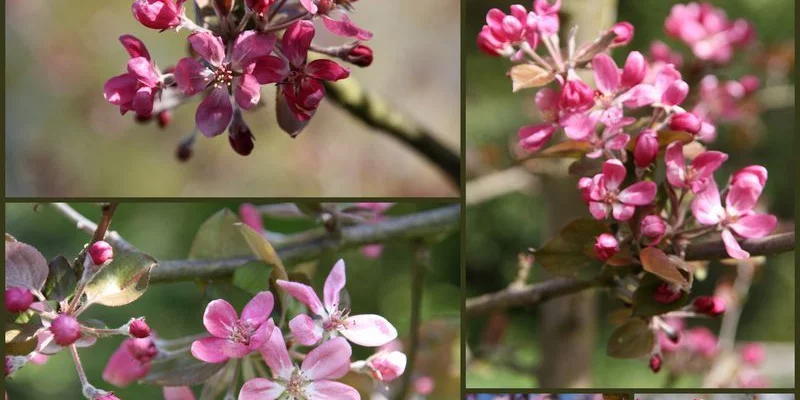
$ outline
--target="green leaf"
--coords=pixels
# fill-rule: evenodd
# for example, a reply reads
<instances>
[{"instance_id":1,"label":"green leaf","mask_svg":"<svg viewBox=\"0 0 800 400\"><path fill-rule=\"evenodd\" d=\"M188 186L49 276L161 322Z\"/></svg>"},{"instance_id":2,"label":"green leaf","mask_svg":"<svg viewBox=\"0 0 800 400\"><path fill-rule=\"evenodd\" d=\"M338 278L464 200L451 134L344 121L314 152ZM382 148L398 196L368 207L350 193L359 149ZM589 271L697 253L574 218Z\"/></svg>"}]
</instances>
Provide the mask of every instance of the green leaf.
<instances>
[{"instance_id":1,"label":"green leaf","mask_svg":"<svg viewBox=\"0 0 800 400\"><path fill-rule=\"evenodd\" d=\"M675 302L668 304L664 304L656 301L654 296L655 292L664 282L655 276L649 275L643 279L641 284L634 293L633 298L633 316L647 317L664 314L668 312L676 310L688 304L689 302L689 294L684 291L680 291L680 297Z\"/></svg>"},{"instance_id":2,"label":"green leaf","mask_svg":"<svg viewBox=\"0 0 800 400\"><path fill-rule=\"evenodd\" d=\"M26 355L35 350L38 342L35 333L42 326L38 323L31 322L26 324L7 324L5 334L5 354L20 356Z\"/></svg>"},{"instance_id":3,"label":"green leaf","mask_svg":"<svg viewBox=\"0 0 800 400\"><path fill-rule=\"evenodd\" d=\"M644 320L637 318L633 318L615 330L609 339L607 349L607 355L611 357L625 359L638 358L648 355L652 349L655 343L655 338L652 331Z\"/></svg>"},{"instance_id":4,"label":"green leaf","mask_svg":"<svg viewBox=\"0 0 800 400\"><path fill-rule=\"evenodd\" d=\"M138 252L124 251L116 249L114 259L95 274L86 286L85 293L89 302L113 307L128 304L140 297L146 290L149 282L150 272L157 265L157 261L149 255Z\"/></svg>"},{"instance_id":5,"label":"green leaf","mask_svg":"<svg viewBox=\"0 0 800 400\"><path fill-rule=\"evenodd\" d=\"M275 280L288 280L288 274L277 253L272 246L263 235L255 231L245 224L237 223L236 226L255 255L263 262L273 267L270 276L270 283L275 290L280 300L281 312L281 322L285 317L289 294L275 284Z\"/></svg>"},{"instance_id":6,"label":"green leaf","mask_svg":"<svg viewBox=\"0 0 800 400\"><path fill-rule=\"evenodd\" d=\"M690 289L690 282L684 276L679 269L681 265L681 261L676 257L667 256L663 251L655 247L648 247L640 251L640 259L645 270L657 276L665 281L678 285L684 290Z\"/></svg>"},{"instance_id":7,"label":"green leaf","mask_svg":"<svg viewBox=\"0 0 800 400\"><path fill-rule=\"evenodd\" d=\"M189 259L214 259L231 257L244 256L252 254L249 247L239 231L234 225L240 222L239 218L229 209L223 209L213 215L202 224L194 238L189 254Z\"/></svg>"},{"instance_id":8,"label":"green leaf","mask_svg":"<svg viewBox=\"0 0 800 400\"><path fill-rule=\"evenodd\" d=\"M563 228L559 234L551 239L541 248L535 251L535 258L545 269L554 274L586 279L591 279L597 276L601 271L603 262L594 256L593 247L597 236L608 231L607 227L603 223L593 219L586 218L573 221Z\"/></svg>"},{"instance_id":9,"label":"green leaf","mask_svg":"<svg viewBox=\"0 0 800 400\"><path fill-rule=\"evenodd\" d=\"M60 255L53 259L48 263L49 273L43 289L43 293L47 299L54 300L59 302L69 297L74 291L78 281L78 277L76 272L72 267L71 263L64 257Z\"/></svg>"},{"instance_id":10,"label":"green leaf","mask_svg":"<svg viewBox=\"0 0 800 400\"><path fill-rule=\"evenodd\" d=\"M273 267L260 263L250 263L236 268L233 275L232 283L242 289L253 295L269 289L269 281Z\"/></svg>"},{"instance_id":11,"label":"green leaf","mask_svg":"<svg viewBox=\"0 0 800 400\"><path fill-rule=\"evenodd\" d=\"M228 364L226 363L207 363L193 357L188 350L165 358L158 358L152 361L150 373L141 381L145 383L155 384L161 386L189 386L198 384L207 380Z\"/></svg>"}]
</instances>

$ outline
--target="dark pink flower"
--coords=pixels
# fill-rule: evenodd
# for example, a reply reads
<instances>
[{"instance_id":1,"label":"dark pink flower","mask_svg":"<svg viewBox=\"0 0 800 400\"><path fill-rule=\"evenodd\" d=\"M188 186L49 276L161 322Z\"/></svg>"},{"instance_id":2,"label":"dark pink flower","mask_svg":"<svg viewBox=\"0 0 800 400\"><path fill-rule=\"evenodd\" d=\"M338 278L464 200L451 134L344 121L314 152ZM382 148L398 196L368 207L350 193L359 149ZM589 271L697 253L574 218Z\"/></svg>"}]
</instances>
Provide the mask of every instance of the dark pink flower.
<instances>
[{"instance_id":1,"label":"dark pink flower","mask_svg":"<svg viewBox=\"0 0 800 400\"><path fill-rule=\"evenodd\" d=\"M359 44L352 49L350 51L344 58L344 60L360 67L368 67L373 61L373 50L369 47L363 44Z\"/></svg>"},{"instance_id":2,"label":"dark pink flower","mask_svg":"<svg viewBox=\"0 0 800 400\"><path fill-rule=\"evenodd\" d=\"M145 45L135 37L128 35L124 35L119 38L125 49L131 56L127 64L128 72L111 78L104 84L104 96L107 101L120 107L120 111L123 115L133 109L139 117L149 118L152 113L154 101L164 87L163 77L152 61Z\"/></svg>"},{"instance_id":3,"label":"dark pink flower","mask_svg":"<svg viewBox=\"0 0 800 400\"><path fill-rule=\"evenodd\" d=\"M397 332L391 323L381 316L372 314L354 315L349 315L349 310L340 308L340 291L344 288L346 280L345 273L345 264L343 260L339 260L333 268L327 278L324 285L324 305L311 287L300 283L281 280L276 281L278 285L299 301L307 306L310 312L320 317L320 319L313 319L305 314L301 314L291 320L289 324L295 340L299 343L306 346L318 343L323 337L324 332L333 336L340 334L352 342L364 346L375 347L380 346L389 342L397 337Z\"/></svg>"},{"instance_id":4,"label":"dark pink flower","mask_svg":"<svg viewBox=\"0 0 800 400\"><path fill-rule=\"evenodd\" d=\"M541 113L545 123L537 125L524 126L519 129L518 134L520 147L525 150L531 152L536 152L542 148L559 128L559 93L551 88L543 88L536 93L534 100L537 110Z\"/></svg>"},{"instance_id":5,"label":"dark pink flower","mask_svg":"<svg viewBox=\"0 0 800 400\"><path fill-rule=\"evenodd\" d=\"M17 287L11 287L6 289L5 294L5 300L6 310L10 313L19 313L28 310L34 300L33 294L29 289Z\"/></svg>"},{"instance_id":6,"label":"dark pink flower","mask_svg":"<svg viewBox=\"0 0 800 400\"><path fill-rule=\"evenodd\" d=\"M114 352L103 370L103 379L109 383L119 387L125 387L138 380L143 378L150 372L151 366L151 362L156 356L159 353L151 337L137 339L127 339L123 341L118 349Z\"/></svg>"},{"instance_id":7,"label":"dark pink flower","mask_svg":"<svg viewBox=\"0 0 800 400\"><path fill-rule=\"evenodd\" d=\"M683 154L683 143L676 141L667 146L665 157L666 169L666 176L668 181L673 187L685 189L688 188L694 193L698 193L704 190L707 185L713 180L713 174L728 158L727 154L717 151L705 151L693 159L690 165L686 165L685 158Z\"/></svg>"},{"instance_id":8,"label":"dark pink flower","mask_svg":"<svg viewBox=\"0 0 800 400\"><path fill-rule=\"evenodd\" d=\"M573 72L571 72L569 77L562 87L561 92L561 96L559 102L560 109L575 111L584 111L594 105L594 91Z\"/></svg>"},{"instance_id":9,"label":"dark pink flower","mask_svg":"<svg viewBox=\"0 0 800 400\"><path fill-rule=\"evenodd\" d=\"M634 158L635 164L639 167L647 167L655 161L659 148L658 138L656 132L651 129L644 129L639 135L636 140L634 152Z\"/></svg>"},{"instance_id":10,"label":"dark pink flower","mask_svg":"<svg viewBox=\"0 0 800 400\"><path fill-rule=\"evenodd\" d=\"M757 178L749 179L742 175L735 183L730 185L725 202L725 208L721 204L720 194L716 184L712 179L705 190L697 194L691 205L692 213L699 224L709 226L715 226L722 230L721 234L728 253L732 257L738 259L749 259L749 253L743 250L735 238L734 233L745 238L759 238L767 235L774 230L777 224L777 219L774 215L754 213L753 209L763 189Z\"/></svg>"},{"instance_id":11,"label":"dark pink flower","mask_svg":"<svg viewBox=\"0 0 800 400\"><path fill-rule=\"evenodd\" d=\"M602 173L594 176L590 192L590 200L589 209L594 218L599 220L607 218L611 213L616 220L625 221L632 217L636 206L641 206L649 204L654 200L657 188L655 182L649 181L638 182L620 191L620 187L626 176L626 171L622 162L616 159L610 159L603 164Z\"/></svg>"},{"instance_id":12,"label":"dark pink flower","mask_svg":"<svg viewBox=\"0 0 800 400\"><path fill-rule=\"evenodd\" d=\"M692 113L688 112L684 112L682 113L677 113L671 117L669 125L671 129L680 131L684 131L692 134L696 134L701 130L702 126L702 122L697 116Z\"/></svg>"},{"instance_id":13,"label":"dark pink flower","mask_svg":"<svg viewBox=\"0 0 800 400\"><path fill-rule=\"evenodd\" d=\"M611 234L607 233L603 233L597 237L594 246L594 250L595 254L600 260L605 261L611 258L618 253L620 249L619 244L616 238Z\"/></svg>"},{"instance_id":14,"label":"dark pink flower","mask_svg":"<svg viewBox=\"0 0 800 400\"><path fill-rule=\"evenodd\" d=\"M269 317L272 311L274 303L273 296L269 291L259 293L250 300L244 308L240 319L232 305L223 299L214 300L208 304L203 317L204 326L212 336L194 341L191 346L191 352L194 357L209 363L219 363L224 362L231 358L242 358L259 349L269 338L274 324Z\"/></svg>"},{"instance_id":15,"label":"dark pink flower","mask_svg":"<svg viewBox=\"0 0 800 400\"><path fill-rule=\"evenodd\" d=\"M300 0L300 2L307 11L313 15L320 16L324 25L330 32L343 37L352 37L362 41L369 40L374 35L370 32L360 28L353 23L341 7L337 7L337 2L330 0ZM335 14L339 15L337 20L331 16Z\"/></svg>"},{"instance_id":16,"label":"dark pink flower","mask_svg":"<svg viewBox=\"0 0 800 400\"><path fill-rule=\"evenodd\" d=\"M88 253L91 258L93 263L98 266L103 265L107 262L113 258L114 254L112 246L108 243L101 240L91 244L88 250Z\"/></svg>"},{"instance_id":17,"label":"dark pink flower","mask_svg":"<svg viewBox=\"0 0 800 400\"><path fill-rule=\"evenodd\" d=\"M272 371L273 380L258 377L248 380L243 386L239 394L238 400L273 400L281 398L300 399L326 399L359 400L360 396L357 390L343 383L333 381L349 373L352 349L344 338L334 338L323 343L309 352L299 367L291 361L280 329L274 328L269 340L259 349L264 360Z\"/></svg>"},{"instance_id":18,"label":"dark pink flower","mask_svg":"<svg viewBox=\"0 0 800 400\"><path fill-rule=\"evenodd\" d=\"M145 338L150 336L151 330L145 321L141 318L132 320L130 323L129 328L130 335L135 338Z\"/></svg>"},{"instance_id":19,"label":"dark pink flower","mask_svg":"<svg viewBox=\"0 0 800 400\"><path fill-rule=\"evenodd\" d=\"M234 109L230 99L231 92L239 108L247 110L255 106L260 101L260 85L277 82L268 67L283 66L281 58L270 55L275 42L274 35L250 30L240 34L235 41L231 52L227 55L221 38L205 32L196 32L189 36L189 41L192 47L205 61L205 65L191 57L183 58L176 64L174 75L179 88L185 95L191 96L208 88L212 89L198 107L195 118L198 129L209 138L224 132L233 119Z\"/></svg>"},{"instance_id":20,"label":"dark pink flower","mask_svg":"<svg viewBox=\"0 0 800 400\"><path fill-rule=\"evenodd\" d=\"M132 11L136 20L146 27L161 30L175 28L181 25L184 12L183 4L185 0L147 0L136 0L132 6Z\"/></svg>"}]
</instances>

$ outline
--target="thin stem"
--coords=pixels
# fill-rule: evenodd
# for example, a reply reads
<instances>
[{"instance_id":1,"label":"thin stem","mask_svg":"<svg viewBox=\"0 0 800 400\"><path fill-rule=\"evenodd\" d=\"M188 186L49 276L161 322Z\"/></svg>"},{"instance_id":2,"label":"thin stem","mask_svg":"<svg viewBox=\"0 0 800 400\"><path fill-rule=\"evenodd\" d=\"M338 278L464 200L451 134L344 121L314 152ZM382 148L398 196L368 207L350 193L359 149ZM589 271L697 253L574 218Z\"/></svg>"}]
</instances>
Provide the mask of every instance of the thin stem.
<instances>
[{"instance_id":1,"label":"thin stem","mask_svg":"<svg viewBox=\"0 0 800 400\"><path fill-rule=\"evenodd\" d=\"M275 4L268 17L268 22L271 22L274 17L280 12L281 8L285 5L286 1L287 0L279 0L279 2Z\"/></svg>"},{"instance_id":2,"label":"thin stem","mask_svg":"<svg viewBox=\"0 0 800 400\"><path fill-rule=\"evenodd\" d=\"M264 28L262 32L274 32L279 31L288 27L294 22L302 19L311 18L311 15L307 12L302 13L287 19L275 25L269 25Z\"/></svg>"},{"instance_id":3,"label":"thin stem","mask_svg":"<svg viewBox=\"0 0 800 400\"><path fill-rule=\"evenodd\" d=\"M102 206L102 216L100 222L96 225L92 235L92 239L89 244L79 255L76 263L79 268L84 268L82 272L82 277L77 286L72 299L67 308L67 313L71 314L75 312L79 304L84 291L91 277L92 272L85 269L84 264L87 254L87 249L96 242L104 240L114 214L118 206L118 203L107 203Z\"/></svg>"},{"instance_id":4,"label":"thin stem","mask_svg":"<svg viewBox=\"0 0 800 400\"><path fill-rule=\"evenodd\" d=\"M80 360L77 350L77 345L73 344L69 346L79 378L82 387L84 388L89 385L87 377Z\"/></svg>"},{"instance_id":5,"label":"thin stem","mask_svg":"<svg viewBox=\"0 0 800 400\"><path fill-rule=\"evenodd\" d=\"M409 338L409 349L406 367L401 386L397 399L405 399L410 390L419 344L419 336L423 291L425 278L427 271L430 267L430 250L425 244L416 243L416 261L413 265L412 274L411 301L411 310Z\"/></svg>"},{"instance_id":6,"label":"thin stem","mask_svg":"<svg viewBox=\"0 0 800 400\"><path fill-rule=\"evenodd\" d=\"M753 263L746 260L737 262L737 272L733 287L734 295L734 301L727 305L725 312L722 319L719 337L720 348L726 351L733 351L738 326L744 303L748 295L755 269Z\"/></svg>"},{"instance_id":7,"label":"thin stem","mask_svg":"<svg viewBox=\"0 0 800 400\"><path fill-rule=\"evenodd\" d=\"M76 225L76 228L93 236L98 229L98 225L81 214L65 203L53 203L52 205L55 210L59 212ZM125 250L135 250L134 246L127 242L115 231L106 231L105 240L115 246Z\"/></svg>"}]
</instances>

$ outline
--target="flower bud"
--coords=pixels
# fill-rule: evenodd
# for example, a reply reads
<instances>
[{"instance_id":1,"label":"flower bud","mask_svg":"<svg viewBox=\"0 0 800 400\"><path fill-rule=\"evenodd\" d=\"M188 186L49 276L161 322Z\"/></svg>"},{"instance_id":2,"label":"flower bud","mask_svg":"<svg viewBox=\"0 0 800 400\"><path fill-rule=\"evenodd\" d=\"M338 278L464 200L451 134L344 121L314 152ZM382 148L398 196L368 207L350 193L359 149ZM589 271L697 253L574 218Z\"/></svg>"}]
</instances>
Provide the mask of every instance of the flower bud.
<instances>
[{"instance_id":1,"label":"flower bud","mask_svg":"<svg viewBox=\"0 0 800 400\"><path fill-rule=\"evenodd\" d=\"M660 355L656 354L650 358L649 363L649 367L654 373L658 373L660 371L662 364L662 359Z\"/></svg>"},{"instance_id":2,"label":"flower bud","mask_svg":"<svg viewBox=\"0 0 800 400\"><path fill-rule=\"evenodd\" d=\"M187 137L180 141L176 149L176 157L179 161L184 162L188 161L193 155L193 151L194 135Z\"/></svg>"},{"instance_id":3,"label":"flower bud","mask_svg":"<svg viewBox=\"0 0 800 400\"><path fill-rule=\"evenodd\" d=\"M159 127L163 129L164 128L170 123L172 119L171 112L169 111L163 111L157 114L157 123Z\"/></svg>"},{"instance_id":4,"label":"flower bud","mask_svg":"<svg viewBox=\"0 0 800 400\"><path fill-rule=\"evenodd\" d=\"M181 24L184 11L182 5L180 6L173 0L136 0L132 6L132 11L136 20L146 27L161 30L173 28L177 27Z\"/></svg>"},{"instance_id":5,"label":"flower bud","mask_svg":"<svg viewBox=\"0 0 800 400\"><path fill-rule=\"evenodd\" d=\"M718 316L724 313L726 308L725 301L721 297L713 296L700 296L695 299L693 303L696 312L710 316Z\"/></svg>"},{"instance_id":6,"label":"flower bud","mask_svg":"<svg viewBox=\"0 0 800 400\"><path fill-rule=\"evenodd\" d=\"M415 379L413 384L414 392L421 395L426 396L433 392L435 388L435 381L431 377L427 376L422 376Z\"/></svg>"},{"instance_id":7,"label":"flower bud","mask_svg":"<svg viewBox=\"0 0 800 400\"><path fill-rule=\"evenodd\" d=\"M373 50L369 47L365 45L359 44L349 51L344 60L360 67L366 67L372 64L373 58Z\"/></svg>"},{"instance_id":8,"label":"flower bud","mask_svg":"<svg viewBox=\"0 0 800 400\"><path fill-rule=\"evenodd\" d=\"M687 83L681 80L675 80L664 92L661 101L664 105L669 106L673 106L681 104L685 99L688 95L689 87Z\"/></svg>"},{"instance_id":9,"label":"flower bud","mask_svg":"<svg viewBox=\"0 0 800 400\"><path fill-rule=\"evenodd\" d=\"M639 51L634 51L629 54L623 67L623 70L621 76L621 85L628 88L632 87L642 82L646 76L647 68L647 63L643 55Z\"/></svg>"},{"instance_id":10,"label":"flower bud","mask_svg":"<svg viewBox=\"0 0 800 400\"><path fill-rule=\"evenodd\" d=\"M594 246L595 254L597 257L603 261L605 261L609 259L619 252L619 244L616 238L612 235L608 233L604 233L597 237L596 242Z\"/></svg>"},{"instance_id":11,"label":"flower bud","mask_svg":"<svg viewBox=\"0 0 800 400\"><path fill-rule=\"evenodd\" d=\"M135 338L140 338L140 339L149 337L151 332L150 328L143 319L135 319L130 322L129 327L129 331L131 336Z\"/></svg>"},{"instance_id":12,"label":"flower bud","mask_svg":"<svg viewBox=\"0 0 800 400\"><path fill-rule=\"evenodd\" d=\"M34 297L31 291L27 289L19 287L11 287L6 289L5 298L6 310L10 313L19 313L27 310L34 301Z\"/></svg>"},{"instance_id":13,"label":"flower bud","mask_svg":"<svg viewBox=\"0 0 800 400\"><path fill-rule=\"evenodd\" d=\"M588 204L591 200L591 189L593 182L592 178L586 177L581 177L578 182L578 188L581 193L581 197L584 202Z\"/></svg>"},{"instance_id":14,"label":"flower bud","mask_svg":"<svg viewBox=\"0 0 800 400\"><path fill-rule=\"evenodd\" d=\"M261 16L267 11L273 0L246 0L245 2L248 8L253 11L254 14Z\"/></svg>"},{"instance_id":15,"label":"flower bud","mask_svg":"<svg viewBox=\"0 0 800 400\"><path fill-rule=\"evenodd\" d=\"M391 381L402 375L405 369L407 360L406 355L399 351L393 351L389 352L383 351L378 352L366 360L366 366L369 368L371 376L376 380L387 382Z\"/></svg>"},{"instance_id":16,"label":"flower bud","mask_svg":"<svg viewBox=\"0 0 800 400\"><path fill-rule=\"evenodd\" d=\"M518 132L519 143L520 147L528 152L534 152L538 151L545 146L555 132L557 128L554 124L545 124L526 126L521 127Z\"/></svg>"},{"instance_id":17,"label":"flower bud","mask_svg":"<svg viewBox=\"0 0 800 400\"><path fill-rule=\"evenodd\" d=\"M637 136L634 152L634 160L636 165L643 168L648 166L654 162L658 154L659 146L657 135L655 131L651 129L645 129Z\"/></svg>"},{"instance_id":18,"label":"flower bud","mask_svg":"<svg viewBox=\"0 0 800 400\"><path fill-rule=\"evenodd\" d=\"M128 339L124 340L118 349L111 356L103 371L103 379L112 384L119 387L124 387L144 377L150 372L152 359L159 353L152 339L152 337L141 339Z\"/></svg>"},{"instance_id":19,"label":"flower bud","mask_svg":"<svg viewBox=\"0 0 800 400\"><path fill-rule=\"evenodd\" d=\"M665 234L666 230L666 224L664 220L657 215L646 215L642 220L640 226L640 233L644 236L650 239L655 243L659 241L661 237Z\"/></svg>"},{"instance_id":20,"label":"flower bud","mask_svg":"<svg viewBox=\"0 0 800 400\"><path fill-rule=\"evenodd\" d=\"M99 266L104 264L113 258L114 255L112 246L108 243L103 240L92 243L89 248L88 252L94 264Z\"/></svg>"},{"instance_id":21,"label":"flower bud","mask_svg":"<svg viewBox=\"0 0 800 400\"><path fill-rule=\"evenodd\" d=\"M612 32L616 34L616 38L613 39L612 46L623 46L629 44L633 37L634 32L634 28L632 24L628 22L624 21L615 24L611 29Z\"/></svg>"},{"instance_id":22,"label":"flower bud","mask_svg":"<svg viewBox=\"0 0 800 400\"><path fill-rule=\"evenodd\" d=\"M578 109L590 107L594 102L594 91L583 81L576 77L577 78L568 79L561 92L560 104L561 108L568 109Z\"/></svg>"},{"instance_id":23,"label":"flower bud","mask_svg":"<svg viewBox=\"0 0 800 400\"><path fill-rule=\"evenodd\" d=\"M740 355L743 361L748 364L755 366L761 365L764 361L766 356L766 352L764 346L759 343L748 343L742 347L740 351Z\"/></svg>"},{"instance_id":24,"label":"flower bud","mask_svg":"<svg viewBox=\"0 0 800 400\"><path fill-rule=\"evenodd\" d=\"M486 54L492 56L499 56L505 53L505 43L496 37L489 26L483 26L483 27L477 38L477 45L479 49Z\"/></svg>"},{"instance_id":25,"label":"flower bud","mask_svg":"<svg viewBox=\"0 0 800 400\"><path fill-rule=\"evenodd\" d=\"M242 117L240 112L237 111L234 116L229 129L229 142L231 147L240 155L245 156L250 155L254 147L254 138L248 126Z\"/></svg>"},{"instance_id":26,"label":"flower bud","mask_svg":"<svg viewBox=\"0 0 800 400\"><path fill-rule=\"evenodd\" d=\"M95 397L94 396L93 400L119 400L121 399L114 395L114 393L109 392Z\"/></svg>"},{"instance_id":27,"label":"flower bud","mask_svg":"<svg viewBox=\"0 0 800 400\"><path fill-rule=\"evenodd\" d=\"M740 83L744 89L746 96L754 92L759 89L760 85L760 80L757 76L753 75L747 75L740 78Z\"/></svg>"},{"instance_id":28,"label":"flower bud","mask_svg":"<svg viewBox=\"0 0 800 400\"><path fill-rule=\"evenodd\" d=\"M233 10L235 3L233 0L213 0L213 6L218 15L223 16L227 16Z\"/></svg>"},{"instance_id":29,"label":"flower bud","mask_svg":"<svg viewBox=\"0 0 800 400\"><path fill-rule=\"evenodd\" d=\"M684 131L693 134L695 134L699 132L702 126L702 122L695 114L688 112L684 112L676 114L671 117L669 125L670 129L680 131Z\"/></svg>"},{"instance_id":30,"label":"flower bud","mask_svg":"<svg viewBox=\"0 0 800 400\"><path fill-rule=\"evenodd\" d=\"M61 314L51 322L50 331L52 332L54 340L58 345L65 346L71 345L81 337L80 325L76 318L70 315L65 314Z\"/></svg>"},{"instance_id":31,"label":"flower bud","mask_svg":"<svg viewBox=\"0 0 800 400\"><path fill-rule=\"evenodd\" d=\"M676 288L669 284L663 283L656 289L653 296L655 301L662 304L671 304L678 300L681 296L681 292L680 289Z\"/></svg>"}]
</instances>

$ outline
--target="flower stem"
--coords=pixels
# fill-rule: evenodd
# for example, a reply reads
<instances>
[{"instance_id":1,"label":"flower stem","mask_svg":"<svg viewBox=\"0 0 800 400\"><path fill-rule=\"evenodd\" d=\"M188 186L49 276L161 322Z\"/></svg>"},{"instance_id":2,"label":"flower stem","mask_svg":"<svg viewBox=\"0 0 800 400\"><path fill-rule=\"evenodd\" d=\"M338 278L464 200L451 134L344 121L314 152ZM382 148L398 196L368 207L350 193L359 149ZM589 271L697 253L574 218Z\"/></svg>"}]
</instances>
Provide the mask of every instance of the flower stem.
<instances>
[{"instance_id":1,"label":"flower stem","mask_svg":"<svg viewBox=\"0 0 800 400\"><path fill-rule=\"evenodd\" d=\"M77 351L77 345L73 344L69 346L79 378L82 387L89 385L85 372L81 363L80 358Z\"/></svg>"}]
</instances>

